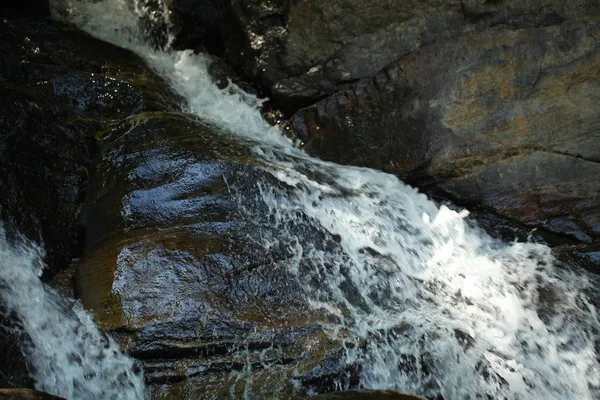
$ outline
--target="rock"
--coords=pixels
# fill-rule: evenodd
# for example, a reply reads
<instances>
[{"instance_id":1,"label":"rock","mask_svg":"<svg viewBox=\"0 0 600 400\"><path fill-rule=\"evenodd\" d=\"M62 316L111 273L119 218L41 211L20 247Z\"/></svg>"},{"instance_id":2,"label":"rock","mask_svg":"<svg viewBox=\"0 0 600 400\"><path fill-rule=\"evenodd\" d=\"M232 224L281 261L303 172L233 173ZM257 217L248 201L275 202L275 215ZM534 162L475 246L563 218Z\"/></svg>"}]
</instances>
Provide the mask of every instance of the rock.
<instances>
[{"instance_id":1,"label":"rock","mask_svg":"<svg viewBox=\"0 0 600 400\"><path fill-rule=\"evenodd\" d=\"M94 149L94 137L119 119L144 110L171 110L177 108L177 100L155 74L136 56L129 52L95 39L72 27L43 18L39 19L3 19L0 23L0 94L3 106L0 121L0 215L9 232L20 232L42 245L46 252L45 260L49 268L45 273L45 278L50 279L61 270L65 269L81 249L81 233L79 215L84 198ZM14 328L17 318L9 315L0 318L0 348L2 354L8 355L8 360L0 363L0 387L33 387L20 349L27 337ZM71 283L67 276L58 283L67 292Z\"/></svg>"},{"instance_id":2,"label":"rock","mask_svg":"<svg viewBox=\"0 0 600 400\"><path fill-rule=\"evenodd\" d=\"M592 11L598 11L599 3L593 0L583 0L567 2L552 0L533 1L512 0L494 1L472 0L436 1L405 1L379 0L367 2L359 0L327 1L309 0L297 3L290 8L285 65L292 69L305 71L316 65L322 65L328 70L328 74L338 81L356 79L371 75L398 58L429 43L440 42L456 36L479 31L502 24L524 27L551 24L563 19L587 15Z\"/></svg>"},{"instance_id":3,"label":"rock","mask_svg":"<svg viewBox=\"0 0 600 400\"><path fill-rule=\"evenodd\" d=\"M341 342L330 340L321 328L325 316L313 310L299 298L297 283L279 263L291 255L285 249L268 252L252 239L254 225L245 223L239 211L245 208L251 209L261 225L269 228L268 213L260 208L257 181L273 179L254 158L247 145L194 118L180 114L148 113L132 117L106 135L100 143L100 158L91 178L92 183L81 215L87 232L84 255L76 273L77 291L86 308L94 313L96 323L117 335L125 351L140 360L152 392L157 398L240 397L288 396L305 393L312 386L334 390L335 383L331 376L337 376L342 368L337 361L342 351Z\"/></svg>"},{"instance_id":4,"label":"rock","mask_svg":"<svg viewBox=\"0 0 600 400\"><path fill-rule=\"evenodd\" d=\"M7 312L6 308L0 300L0 387L7 388L33 388L34 383L29 373L28 366L21 350L24 344L30 341L29 337L24 333L17 316L12 313ZM3 398L0 391L0 399Z\"/></svg>"},{"instance_id":5,"label":"rock","mask_svg":"<svg viewBox=\"0 0 600 400\"><path fill-rule=\"evenodd\" d=\"M552 25L570 18L580 17L600 12L600 3L596 0L509 0L495 1L473 0L432 1L354 0L307 0L301 1L279 0L232 0L226 1L204 0L174 0L169 3L169 18L175 47L197 49L203 46L212 52L223 57L247 77L260 84L267 93L271 86L284 79L301 76L315 69L321 69L325 80L335 83L352 81L374 74L388 64L426 44L442 42L452 38L481 31L502 25L512 27L530 27ZM152 31L166 32L165 17L155 17L161 11L157 2L150 15Z\"/></svg>"},{"instance_id":6,"label":"rock","mask_svg":"<svg viewBox=\"0 0 600 400\"><path fill-rule=\"evenodd\" d=\"M560 236L575 243L588 243L600 239L600 124L598 71L600 71L599 16L569 20L551 27L511 30L498 30L462 37L451 42L428 46L399 60L372 77L360 81L349 90L341 92L297 113L291 120L291 125L310 153L335 162L370 167L397 174L403 179L429 192L471 207L481 206L515 222Z\"/></svg>"},{"instance_id":7,"label":"rock","mask_svg":"<svg viewBox=\"0 0 600 400\"><path fill-rule=\"evenodd\" d=\"M52 395L42 392L34 390L28 389L0 389L0 399L7 400L64 400L63 398Z\"/></svg>"},{"instance_id":8,"label":"rock","mask_svg":"<svg viewBox=\"0 0 600 400\"><path fill-rule=\"evenodd\" d=\"M273 98L283 111L291 115L297 110L311 105L341 90L350 88L350 84L339 84L328 80L318 75L304 75L306 76L294 77L281 80L273 85L272 90Z\"/></svg>"},{"instance_id":9,"label":"rock","mask_svg":"<svg viewBox=\"0 0 600 400\"><path fill-rule=\"evenodd\" d=\"M79 250L80 232L78 218L88 179L94 136L105 129L110 122L144 110L170 110L178 108L176 100L159 78L136 56L129 52L93 38L77 29L46 19L6 19L0 22L0 51L2 58L0 65L0 94L3 100L3 110L0 121L0 216L10 227L25 234L31 239L43 243L49 268L49 279L59 270L66 267Z\"/></svg>"},{"instance_id":10,"label":"rock","mask_svg":"<svg viewBox=\"0 0 600 400\"><path fill-rule=\"evenodd\" d=\"M392 391L374 390L350 390L348 391L332 392L316 396L309 398L312 400L424 400L424 398Z\"/></svg>"},{"instance_id":11,"label":"rock","mask_svg":"<svg viewBox=\"0 0 600 400\"><path fill-rule=\"evenodd\" d=\"M556 248L555 252L557 259L569 265L577 265L582 267L593 273L600 275L600 243L597 242L591 245L569 246L563 246ZM590 296L597 302L600 301L600 296L595 293Z\"/></svg>"}]
</instances>

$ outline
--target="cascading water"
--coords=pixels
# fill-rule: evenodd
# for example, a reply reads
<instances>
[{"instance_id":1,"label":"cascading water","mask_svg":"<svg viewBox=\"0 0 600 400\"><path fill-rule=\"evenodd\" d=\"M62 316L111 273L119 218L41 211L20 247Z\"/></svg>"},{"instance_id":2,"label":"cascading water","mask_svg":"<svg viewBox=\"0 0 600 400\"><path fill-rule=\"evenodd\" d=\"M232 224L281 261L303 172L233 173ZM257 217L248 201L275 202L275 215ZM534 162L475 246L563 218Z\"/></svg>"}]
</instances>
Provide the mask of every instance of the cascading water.
<instances>
[{"instance_id":1,"label":"cascading water","mask_svg":"<svg viewBox=\"0 0 600 400\"><path fill-rule=\"evenodd\" d=\"M316 160L296 149L264 121L257 109L261 102L232 86L222 91L213 84L207 72L208 57L198 53L157 51L146 44L136 22L143 9L134 9L124 0L109 0L91 3L56 0L54 6L55 17L66 19L98 37L137 52L186 100L186 110L254 143L255 154L263 160L266 168L282 184L278 186L258 181L262 202L267 205L273 227L256 226L254 239L268 250L271 246L286 247L290 258L281 264L301 281L305 296L313 307L325 310L331 316L325 328L331 335L347 343L344 363L357 366L363 388L390 388L446 399L600 399L600 364L597 350L600 330L599 314L590 299L595 288L595 278L557 266L547 247L529 243L502 244L465 222L466 212L456 212L435 204L394 177L367 169L340 166ZM319 238L302 236L301 232L322 232ZM252 209L239 208L251 222Z\"/></svg>"},{"instance_id":2,"label":"cascading water","mask_svg":"<svg viewBox=\"0 0 600 400\"><path fill-rule=\"evenodd\" d=\"M134 371L133 361L120 353L118 345L110 338L102 334L79 303L68 299L42 283L39 278L43 268L40 249L22 239L14 243L7 241L4 230L0 225L0 297L6 310L19 316L22 322L23 328L30 340L24 349L37 389L69 399L144 399L143 377Z\"/></svg>"}]
</instances>

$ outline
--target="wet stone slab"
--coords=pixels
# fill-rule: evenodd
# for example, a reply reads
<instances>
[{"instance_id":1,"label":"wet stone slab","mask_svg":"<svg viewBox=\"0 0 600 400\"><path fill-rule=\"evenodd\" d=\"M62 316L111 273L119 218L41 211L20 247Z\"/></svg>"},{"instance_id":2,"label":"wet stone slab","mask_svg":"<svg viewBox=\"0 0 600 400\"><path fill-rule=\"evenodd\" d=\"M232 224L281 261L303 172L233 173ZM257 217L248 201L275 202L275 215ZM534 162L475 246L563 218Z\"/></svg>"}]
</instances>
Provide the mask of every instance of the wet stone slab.
<instances>
[{"instance_id":1,"label":"wet stone slab","mask_svg":"<svg viewBox=\"0 0 600 400\"><path fill-rule=\"evenodd\" d=\"M200 392L203 398L240 397L245 393L254 398L305 393L309 386L333 384L327 377L339 373L340 343L329 339L320 327L326 318L306 305L299 295L298 284L278 262L291 256L285 248L268 254L252 238L256 224L268 226L269 221L258 221L261 215L256 182L271 179L249 150L249 145L227 137L216 128L180 114L148 113L133 117L106 134L100 141L100 155L82 214L86 235L85 254L76 274L77 290L86 307L92 310L99 325L115 333L126 351L141 361L148 382L157 398L196 398ZM250 224L240 217L239 209L256 209L256 219Z\"/></svg>"}]
</instances>

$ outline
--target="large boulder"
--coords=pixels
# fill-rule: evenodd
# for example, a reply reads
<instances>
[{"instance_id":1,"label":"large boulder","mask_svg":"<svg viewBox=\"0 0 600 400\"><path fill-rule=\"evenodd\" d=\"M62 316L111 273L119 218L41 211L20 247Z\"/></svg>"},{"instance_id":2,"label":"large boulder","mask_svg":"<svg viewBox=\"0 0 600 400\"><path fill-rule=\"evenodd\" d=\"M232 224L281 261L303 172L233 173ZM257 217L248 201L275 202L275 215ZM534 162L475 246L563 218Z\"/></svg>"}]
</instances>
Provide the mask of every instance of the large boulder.
<instances>
[{"instance_id":1,"label":"large boulder","mask_svg":"<svg viewBox=\"0 0 600 400\"><path fill-rule=\"evenodd\" d=\"M272 223L260 202L257 181L274 180L254 157L247 145L194 118L179 114L149 113L135 116L116 127L101 140L100 158L91 178L92 183L82 214L83 224L87 231L84 255L76 273L77 291L85 306L94 313L97 324L115 333L126 351L141 361L149 387L156 398L267 398L305 393L308 389L333 390L341 367L337 361L342 353L342 343L328 339L322 328L325 316L309 307L298 295L298 282L278 263L290 256L289 249L273 247L272 251L265 252L263 246L253 239L256 223L268 230ZM245 208L257 219L250 224L241 216Z\"/></svg>"},{"instance_id":2,"label":"large boulder","mask_svg":"<svg viewBox=\"0 0 600 400\"><path fill-rule=\"evenodd\" d=\"M297 136L304 141L306 150L327 160L379 169L392 173L421 188L471 207L481 205L499 215L529 227L552 232L574 243L588 244L600 239L600 89L598 77L600 69L600 17L588 17L570 20L550 27L512 30L497 30L463 37L447 43L427 46L393 63L381 72L354 85L352 89L341 92L297 113L290 122Z\"/></svg>"},{"instance_id":3,"label":"large boulder","mask_svg":"<svg viewBox=\"0 0 600 400\"><path fill-rule=\"evenodd\" d=\"M531 27L555 24L567 19L589 15L600 11L598 0L507 0L495 1L473 0L432 1L356 0L305 0L301 1L279 0L230 0L226 1L204 0L174 0L167 3L168 17L156 15L165 12L160 2L148 2L141 0L131 0L145 6L149 11L146 18L152 34L161 33L165 44L168 30L175 48L206 48L217 55L221 55L239 70L268 90L274 83L273 92L288 110L298 102L293 88L306 95L306 86L312 91L317 86L323 86L326 90L310 97L317 100L336 84L355 80L374 74L389 63L429 43L442 42L454 37L481 31L502 25L513 27ZM301 84L286 79L305 75ZM172 26L167 30L166 23Z\"/></svg>"},{"instance_id":4,"label":"large boulder","mask_svg":"<svg viewBox=\"0 0 600 400\"><path fill-rule=\"evenodd\" d=\"M481 0L425 1L413 0L409 1L377 0L373 1L349 0L330 1L304 0L290 7L287 32L285 67L302 73L319 64L327 70L327 74L337 81L358 79L372 74L403 55L429 43L442 41L455 36L478 31L502 24L514 26L533 26L550 24L562 19L585 15L600 6L595 0L578 0L567 2L552 0L515 0L485 1Z\"/></svg>"},{"instance_id":5,"label":"large boulder","mask_svg":"<svg viewBox=\"0 0 600 400\"><path fill-rule=\"evenodd\" d=\"M79 238L78 216L88 179L94 136L108 127L111 122L141 111L177 109L176 99L158 77L134 54L93 38L75 28L47 19L5 19L0 22L0 94L3 106L0 118L0 215L5 223L43 245L51 275L67 266L72 258L77 255Z\"/></svg>"},{"instance_id":6,"label":"large boulder","mask_svg":"<svg viewBox=\"0 0 600 400\"><path fill-rule=\"evenodd\" d=\"M79 255L81 238L79 215L84 198L94 151L95 136L120 119L144 110L171 110L177 108L177 100L158 77L134 54L93 38L72 27L43 18L35 19L18 18L14 17L0 20L0 96L3 102L0 118L0 218L9 232L20 232L42 245L46 253L45 261L49 267L44 276L48 279L67 266ZM0 303L0 352L3 356L0 365L0 387L32 387L33 383L21 349L29 339L20 326L18 316L4 311Z\"/></svg>"}]
</instances>

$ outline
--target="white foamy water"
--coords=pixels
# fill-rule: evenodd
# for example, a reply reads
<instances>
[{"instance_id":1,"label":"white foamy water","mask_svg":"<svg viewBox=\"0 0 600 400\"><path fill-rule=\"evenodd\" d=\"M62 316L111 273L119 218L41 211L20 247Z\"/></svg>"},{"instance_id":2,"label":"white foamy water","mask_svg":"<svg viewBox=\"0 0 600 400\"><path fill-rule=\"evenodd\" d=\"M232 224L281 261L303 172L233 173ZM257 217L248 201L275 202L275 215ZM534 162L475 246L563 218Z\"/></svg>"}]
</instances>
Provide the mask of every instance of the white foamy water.
<instances>
[{"instance_id":1,"label":"white foamy water","mask_svg":"<svg viewBox=\"0 0 600 400\"><path fill-rule=\"evenodd\" d=\"M600 328L597 311L586 294L596 291L596 285L587 276L554 267L555 261L547 247L528 243L501 244L465 222L466 212L459 213L437 205L391 176L366 169L342 167L324 163L318 166L299 163L303 172L293 168L274 170L274 174L292 188L261 187L263 197L278 228L261 238L268 244L284 241L293 254L286 266L301 281L313 306L328 311L333 317L327 327L332 334L351 344L348 349L346 363L361 367L361 383L367 388L393 388L434 398L439 395L446 399L594 399L599 397L600 370L596 350ZM302 225L316 227L326 234L318 240L298 234ZM314 177L330 176L334 183L326 185Z\"/></svg>"},{"instance_id":2,"label":"white foamy water","mask_svg":"<svg viewBox=\"0 0 600 400\"><path fill-rule=\"evenodd\" d=\"M436 204L390 175L367 169L340 166L313 159L295 149L262 119L258 110L261 101L245 94L233 85L224 91L215 87L207 73L208 57L190 52L162 52L147 46L135 22L143 9L133 10L120 0L89 3L56 0L55 15L73 22L97 37L136 51L186 99L186 110L217 124L232 134L255 142L256 155L273 167L265 167L281 185L259 182L260 199L267 207L273 226L255 226L256 240L266 248L285 247L291 256L280 265L301 281L306 299L313 307L325 310L331 317L324 327L333 337L347 342L344 364L355 367L363 387L397 389L436 398L453 399L600 399L600 368L597 351L600 328L598 312L588 296L596 290L597 279L564 267L559 268L547 247L529 243L502 244L465 222L466 212L456 212ZM251 223L254 210L241 210Z\"/></svg>"},{"instance_id":3,"label":"white foamy water","mask_svg":"<svg viewBox=\"0 0 600 400\"><path fill-rule=\"evenodd\" d=\"M109 337L100 332L93 322L90 315L84 310L79 303L65 297L41 282L40 278L43 267L40 248L19 238L15 243L9 243L6 238L4 229L0 226L0 294L1 302L9 312L13 312L19 317L25 332L30 339L30 343L24 345L24 354L32 371L36 389L60 396L70 400L144 399L144 385L141 373L135 373L133 361L120 353L118 345Z\"/></svg>"}]
</instances>

